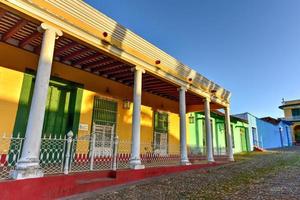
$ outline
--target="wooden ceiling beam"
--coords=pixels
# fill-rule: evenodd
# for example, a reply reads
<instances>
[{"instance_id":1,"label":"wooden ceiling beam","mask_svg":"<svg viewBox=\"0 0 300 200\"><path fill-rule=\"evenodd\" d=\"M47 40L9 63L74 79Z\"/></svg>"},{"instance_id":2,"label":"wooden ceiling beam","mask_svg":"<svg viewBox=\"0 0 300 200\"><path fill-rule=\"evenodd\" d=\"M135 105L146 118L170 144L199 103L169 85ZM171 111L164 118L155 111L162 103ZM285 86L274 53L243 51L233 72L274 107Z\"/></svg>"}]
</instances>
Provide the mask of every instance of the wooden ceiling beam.
<instances>
[{"instance_id":1,"label":"wooden ceiling beam","mask_svg":"<svg viewBox=\"0 0 300 200\"><path fill-rule=\"evenodd\" d=\"M116 76L113 77L117 78L115 79L121 81L131 79L135 78L134 77L134 75L132 74L124 74L121 76L122 75Z\"/></svg>"},{"instance_id":2,"label":"wooden ceiling beam","mask_svg":"<svg viewBox=\"0 0 300 200\"><path fill-rule=\"evenodd\" d=\"M62 58L62 62L69 61L71 61L78 56L81 56L91 51L91 49L87 48L83 48L85 49L81 49L70 54Z\"/></svg>"},{"instance_id":3,"label":"wooden ceiling beam","mask_svg":"<svg viewBox=\"0 0 300 200\"><path fill-rule=\"evenodd\" d=\"M105 65L105 63L114 61L112 58L108 57L106 58L105 58L101 60L93 62L89 64L88 64L81 66L85 69L87 68L91 69L96 68L96 70L99 69L103 68L101 67Z\"/></svg>"},{"instance_id":4,"label":"wooden ceiling beam","mask_svg":"<svg viewBox=\"0 0 300 200\"><path fill-rule=\"evenodd\" d=\"M114 62L109 64L99 66L95 68L92 69L92 72L97 72L103 74L104 74L112 70L114 70L124 65L125 65L125 64L118 62Z\"/></svg>"},{"instance_id":5,"label":"wooden ceiling beam","mask_svg":"<svg viewBox=\"0 0 300 200\"><path fill-rule=\"evenodd\" d=\"M37 31L35 32L20 42L19 46L22 48L24 48L26 45L31 43L31 42L39 37L40 37L41 33Z\"/></svg>"},{"instance_id":6,"label":"wooden ceiling beam","mask_svg":"<svg viewBox=\"0 0 300 200\"><path fill-rule=\"evenodd\" d=\"M150 90L156 92L163 92L167 91L172 92L172 90L170 90L167 88L159 87L161 88L157 88L151 87L153 88L149 87L141 87L144 89ZM174 92L173 94L175 94Z\"/></svg>"},{"instance_id":7,"label":"wooden ceiling beam","mask_svg":"<svg viewBox=\"0 0 300 200\"><path fill-rule=\"evenodd\" d=\"M146 83L142 84L145 86L149 86L151 87L154 86L152 87L159 86L167 86L167 84L160 82L156 82L158 83L155 82L153 83Z\"/></svg>"},{"instance_id":8,"label":"wooden ceiling beam","mask_svg":"<svg viewBox=\"0 0 300 200\"><path fill-rule=\"evenodd\" d=\"M160 83L162 82L157 79L147 80L142 79L144 80L142 80L143 84L159 83Z\"/></svg>"},{"instance_id":9,"label":"wooden ceiling beam","mask_svg":"<svg viewBox=\"0 0 300 200\"><path fill-rule=\"evenodd\" d=\"M148 89L152 89L154 91L158 90L156 91L160 92L166 92L174 94L178 94L179 93L175 90L174 92L174 88L165 88L161 87L163 88L145 88Z\"/></svg>"},{"instance_id":10,"label":"wooden ceiling beam","mask_svg":"<svg viewBox=\"0 0 300 200\"><path fill-rule=\"evenodd\" d=\"M55 51L55 56L58 56L62 53L68 50L69 49L73 48L79 45L79 44L75 42L72 42L56 50Z\"/></svg>"},{"instance_id":11,"label":"wooden ceiling beam","mask_svg":"<svg viewBox=\"0 0 300 200\"><path fill-rule=\"evenodd\" d=\"M22 19L23 20L21 20L16 24L2 36L2 40L5 41L6 41L12 37L20 30L28 23L27 21Z\"/></svg>"},{"instance_id":12,"label":"wooden ceiling beam","mask_svg":"<svg viewBox=\"0 0 300 200\"><path fill-rule=\"evenodd\" d=\"M102 54L99 54L98 52L94 54L83 58L75 62L74 61L74 65L80 65L84 63L90 61L88 60L93 60L98 58L102 58L106 57Z\"/></svg>"},{"instance_id":13,"label":"wooden ceiling beam","mask_svg":"<svg viewBox=\"0 0 300 200\"><path fill-rule=\"evenodd\" d=\"M126 82L128 84L133 85L134 79L133 81L134 77L135 76L128 76L128 77L120 79L119 80L123 82Z\"/></svg>"},{"instance_id":14,"label":"wooden ceiling beam","mask_svg":"<svg viewBox=\"0 0 300 200\"><path fill-rule=\"evenodd\" d=\"M110 72L109 72L104 75L110 76L114 76L114 78L116 78L123 77L127 75L127 76L129 75L133 76L133 74L130 69L119 69L121 70L117 70Z\"/></svg>"},{"instance_id":15,"label":"wooden ceiling beam","mask_svg":"<svg viewBox=\"0 0 300 200\"><path fill-rule=\"evenodd\" d=\"M145 88L164 88L175 89L176 92L176 90L173 86L169 85L141 85Z\"/></svg>"},{"instance_id":16,"label":"wooden ceiling beam","mask_svg":"<svg viewBox=\"0 0 300 200\"><path fill-rule=\"evenodd\" d=\"M0 9L0 20L3 16L4 18L4 14L5 15L7 11L1 8Z\"/></svg>"}]
</instances>

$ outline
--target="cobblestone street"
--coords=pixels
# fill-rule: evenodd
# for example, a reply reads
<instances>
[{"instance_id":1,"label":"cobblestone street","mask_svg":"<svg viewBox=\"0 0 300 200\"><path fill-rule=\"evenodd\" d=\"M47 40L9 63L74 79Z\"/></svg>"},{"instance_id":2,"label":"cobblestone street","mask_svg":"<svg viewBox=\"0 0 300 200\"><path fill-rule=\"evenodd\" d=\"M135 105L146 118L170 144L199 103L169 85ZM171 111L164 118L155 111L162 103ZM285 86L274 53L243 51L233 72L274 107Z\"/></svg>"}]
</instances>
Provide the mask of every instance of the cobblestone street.
<instances>
[{"instance_id":1,"label":"cobblestone street","mask_svg":"<svg viewBox=\"0 0 300 200\"><path fill-rule=\"evenodd\" d=\"M93 192L87 193L70 198L73 199L82 199L86 200L91 199L121 199L198 199L275 199L299 199L300 193L300 147L296 147L288 149L261 153L251 153L236 156L236 162L213 168L189 171L178 174L150 179L138 183L110 188Z\"/></svg>"}]
</instances>

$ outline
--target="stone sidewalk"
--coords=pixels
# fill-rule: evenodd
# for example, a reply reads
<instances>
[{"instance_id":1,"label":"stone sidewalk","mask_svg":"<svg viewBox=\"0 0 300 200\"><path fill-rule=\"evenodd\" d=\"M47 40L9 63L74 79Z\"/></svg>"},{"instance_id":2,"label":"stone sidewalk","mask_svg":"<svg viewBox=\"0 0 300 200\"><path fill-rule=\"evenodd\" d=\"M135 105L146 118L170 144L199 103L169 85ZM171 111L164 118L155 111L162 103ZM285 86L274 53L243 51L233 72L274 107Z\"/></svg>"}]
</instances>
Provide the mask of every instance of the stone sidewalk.
<instances>
[{"instance_id":1,"label":"stone sidewalk","mask_svg":"<svg viewBox=\"0 0 300 200\"><path fill-rule=\"evenodd\" d=\"M268 199L272 200L277 199L300 199L300 147L296 147L287 149L260 153L251 153L236 156L236 162L216 167L206 169L194 170L172 175L155 178L131 184L109 188L74 196L69 199L82 199L86 200L93 199L105 200L143 199L155 199L159 200L176 199L234 199Z\"/></svg>"}]
</instances>

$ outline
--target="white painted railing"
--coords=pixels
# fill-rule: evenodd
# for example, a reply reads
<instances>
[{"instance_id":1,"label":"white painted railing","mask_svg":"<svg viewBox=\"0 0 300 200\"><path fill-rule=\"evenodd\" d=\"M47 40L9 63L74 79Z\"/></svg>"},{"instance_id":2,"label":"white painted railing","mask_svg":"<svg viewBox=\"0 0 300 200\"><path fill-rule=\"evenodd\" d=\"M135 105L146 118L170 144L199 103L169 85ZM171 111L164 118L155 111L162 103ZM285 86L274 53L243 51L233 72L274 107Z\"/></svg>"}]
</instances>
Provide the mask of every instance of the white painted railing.
<instances>
[{"instance_id":1,"label":"white painted railing","mask_svg":"<svg viewBox=\"0 0 300 200\"><path fill-rule=\"evenodd\" d=\"M131 147L131 141L127 140L120 140L116 137L111 140L98 142L95 138L95 134L86 135L75 138L70 130L66 137L53 136L52 134L43 134L45 135L42 139L40 153L40 164L45 174L67 174L73 172L79 172L103 170L113 170L129 168L129 164ZM141 163L147 167L169 166L180 165L180 147L179 143L157 144L150 142L145 142L141 141L140 150ZM15 137L9 137L3 134L0 137L0 179L8 179L12 170L14 170L21 153L24 138L19 135ZM206 160L206 148L195 145L188 145L188 157L192 163L202 162ZM214 151L215 155L226 155L226 148L215 148Z\"/></svg>"}]
</instances>

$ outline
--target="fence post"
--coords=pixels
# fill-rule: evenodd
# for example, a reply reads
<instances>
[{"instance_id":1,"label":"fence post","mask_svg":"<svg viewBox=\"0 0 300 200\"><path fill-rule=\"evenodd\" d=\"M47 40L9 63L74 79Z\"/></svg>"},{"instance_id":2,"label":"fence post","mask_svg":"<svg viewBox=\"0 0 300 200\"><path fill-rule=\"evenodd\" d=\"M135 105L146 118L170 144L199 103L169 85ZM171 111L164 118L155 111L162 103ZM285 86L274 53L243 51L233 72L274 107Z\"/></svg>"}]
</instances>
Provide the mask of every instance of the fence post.
<instances>
[{"instance_id":1,"label":"fence post","mask_svg":"<svg viewBox=\"0 0 300 200\"><path fill-rule=\"evenodd\" d=\"M92 172L94 165L94 152L95 146L96 136L95 132L92 133L91 142L92 142L90 152L90 169Z\"/></svg>"},{"instance_id":2,"label":"fence post","mask_svg":"<svg viewBox=\"0 0 300 200\"><path fill-rule=\"evenodd\" d=\"M67 134L67 145L66 152L65 161L64 170L64 174L68 174L69 172L69 163L71 155L70 150L71 152L71 146L73 134L72 130L71 132L70 130Z\"/></svg>"},{"instance_id":3,"label":"fence post","mask_svg":"<svg viewBox=\"0 0 300 200\"><path fill-rule=\"evenodd\" d=\"M117 150L118 146L118 138L117 134L114 138L114 144L113 155L112 170L115 171L117 170L117 156L118 148Z\"/></svg>"}]
</instances>

